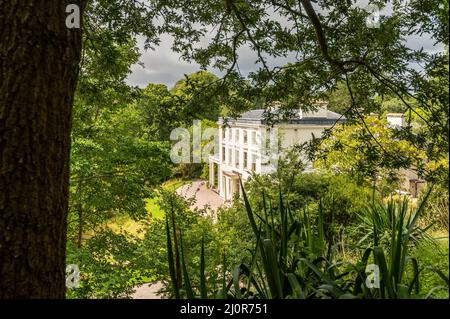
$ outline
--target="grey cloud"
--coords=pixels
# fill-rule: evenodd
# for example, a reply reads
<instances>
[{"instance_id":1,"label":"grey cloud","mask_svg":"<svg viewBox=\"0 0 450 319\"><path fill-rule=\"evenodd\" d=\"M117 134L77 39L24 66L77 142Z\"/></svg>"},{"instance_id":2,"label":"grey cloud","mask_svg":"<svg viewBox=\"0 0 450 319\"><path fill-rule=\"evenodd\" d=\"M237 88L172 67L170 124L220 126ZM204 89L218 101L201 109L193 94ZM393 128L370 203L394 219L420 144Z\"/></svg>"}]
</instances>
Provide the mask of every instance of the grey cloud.
<instances>
[{"instance_id":1,"label":"grey cloud","mask_svg":"<svg viewBox=\"0 0 450 319\"><path fill-rule=\"evenodd\" d=\"M161 45L154 50L143 50L144 44L143 38L138 40L138 44L142 54L140 61L143 65L134 65L131 70L132 72L126 82L131 85L135 85L141 87L145 87L150 83L162 83L171 86L178 80L184 77L184 74L187 74L195 72L199 70L199 66L195 64L190 64L180 59L178 54L175 53L171 50L172 40L171 36L164 36L161 40Z\"/></svg>"},{"instance_id":2,"label":"grey cloud","mask_svg":"<svg viewBox=\"0 0 450 319\"><path fill-rule=\"evenodd\" d=\"M173 42L172 36L164 35L161 40L161 45L153 51L149 50L147 51L143 50L144 44L143 38L138 40L142 55L140 61L145 66L135 65L132 68L132 72L127 79L127 83L134 86L145 87L150 83L162 83L172 87L178 80L183 78L185 74L189 74L200 70L199 64L191 63L181 60L179 54L172 51L171 47ZM247 76L249 72L256 71L260 66L255 64L257 57L255 53L247 46L239 49L238 54L239 55L238 64L240 71ZM408 37L407 42L409 47L416 50L422 48L429 52L438 52L443 50L443 47L435 46L433 40L428 35ZM292 53L288 58L268 58L268 63L270 67L281 65L295 61L295 57ZM207 71L209 71L219 76L223 75L223 73L213 69ZM206 38L201 41L200 45L207 43L209 39ZM364 4L363 0L360 4Z\"/></svg>"}]
</instances>

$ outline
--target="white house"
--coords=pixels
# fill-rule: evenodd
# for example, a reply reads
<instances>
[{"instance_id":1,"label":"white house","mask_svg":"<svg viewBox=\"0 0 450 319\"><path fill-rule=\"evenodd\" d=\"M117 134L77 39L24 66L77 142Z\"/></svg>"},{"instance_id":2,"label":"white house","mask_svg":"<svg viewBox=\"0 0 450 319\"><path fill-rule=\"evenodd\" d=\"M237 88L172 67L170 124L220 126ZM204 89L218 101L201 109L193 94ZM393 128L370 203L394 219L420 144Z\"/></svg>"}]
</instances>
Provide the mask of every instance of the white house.
<instances>
[{"instance_id":1,"label":"white house","mask_svg":"<svg viewBox=\"0 0 450 319\"><path fill-rule=\"evenodd\" d=\"M401 181L401 188L409 193L412 198L417 198L424 189L426 185L426 182L418 176L417 172L411 168L409 169L400 169L399 174ZM388 123L391 128L398 130L406 126L406 118L405 114L401 113L387 113L386 118Z\"/></svg>"},{"instance_id":2,"label":"white house","mask_svg":"<svg viewBox=\"0 0 450 319\"><path fill-rule=\"evenodd\" d=\"M225 119L219 118L219 153L209 157L209 186L214 189L227 201L232 200L234 193L240 192L239 177L244 181L250 177L252 172L259 174L269 173L276 170L276 162L283 150L297 144L309 141L313 136L320 137L325 129L332 127L335 123L345 121L345 117L321 107L315 112L305 112L298 110L287 120L283 120L276 110L268 112L262 109L248 111L236 119L229 118Z\"/></svg>"},{"instance_id":3,"label":"white house","mask_svg":"<svg viewBox=\"0 0 450 319\"><path fill-rule=\"evenodd\" d=\"M406 124L405 115L402 113L388 113L386 116L386 118L390 126L397 129L405 126Z\"/></svg>"}]
</instances>

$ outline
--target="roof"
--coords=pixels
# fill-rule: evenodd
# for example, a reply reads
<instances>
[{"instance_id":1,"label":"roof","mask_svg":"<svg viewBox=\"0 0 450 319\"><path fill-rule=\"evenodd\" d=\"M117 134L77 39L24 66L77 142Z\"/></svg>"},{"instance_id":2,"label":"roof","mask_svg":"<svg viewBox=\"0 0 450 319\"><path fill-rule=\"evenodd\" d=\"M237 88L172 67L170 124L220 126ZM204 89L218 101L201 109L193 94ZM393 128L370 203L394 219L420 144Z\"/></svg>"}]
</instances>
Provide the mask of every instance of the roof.
<instances>
[{"instance_id":1,"label":"roof","mask_svg":"<svg viewBox=\"0 0 450 319\"><path fill-rule=\"evenodd\" d=\"M277 110L273 110L257 109L248 111L242 114L237 118L227 118L228 122L233 123L266 124L270 122L276 123L299 124L331 125L337 122L345 122L346 117L321 107L314 111L303 111L300 109L290 111L290 114L282 114ZM223 123L223 118L219 118L219 124Z\"/></svg>"},{"instance_id":2,"label":"roof","mask_svg":"<svg viewBox=\"0 0 450 319\"><path fill-rule=\"evenodd\" d=\"M405 114L403 113L389 113L385 116L388 117L405 117Z\"/></svg>"}]
</instances>

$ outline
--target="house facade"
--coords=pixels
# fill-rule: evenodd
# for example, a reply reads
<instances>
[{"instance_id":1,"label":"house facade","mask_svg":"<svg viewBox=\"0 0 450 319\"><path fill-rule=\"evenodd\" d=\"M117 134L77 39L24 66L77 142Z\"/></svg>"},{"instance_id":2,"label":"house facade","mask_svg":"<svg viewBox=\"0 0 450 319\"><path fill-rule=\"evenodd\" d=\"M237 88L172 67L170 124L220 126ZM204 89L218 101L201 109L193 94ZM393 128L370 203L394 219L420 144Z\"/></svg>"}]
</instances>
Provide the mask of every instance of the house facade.
<instances>
[{"instance_id":1,"label":"house facade","mask_svg":"<svg viewBox=\"0 0 450 319\"><path fill-rule=\"evenodd\" d=\"M274 172L277 166L277 161L284 150L296 144L301 144L310 140L314 137L320 137L325 129L330 128L337 122L342 122L346 119L339 114L329 111L324 106L312 112L305 112L298 110L286 120L282 119L276 111L268 111L260 109L246 112L236 119L229 119L220 118L218 122L219 128L219 151L214 155L209 157L209 186L227 201L232 201L234 194L241 192L239 178L244 181L248 179L252 173L263 174Z\"/></svg>"},{"instance_id":2,"label":"house facade","mask_svg":"<svg viewBox=\"0 0 450 319\"><path fill-rule=\"evenodd\" d=\"M400 186L402 190L398 190L402 193L405 191L413 198L419 197L420 193L424 190L426 186L426 182L420 178L416 171L410 168L410 169L399 169L399 175L401 182ZM401 113L389 113L385 116L390 127L397 130L402 129L406 124L407 126L405 114Z\"/></svg>"}]
</instances>

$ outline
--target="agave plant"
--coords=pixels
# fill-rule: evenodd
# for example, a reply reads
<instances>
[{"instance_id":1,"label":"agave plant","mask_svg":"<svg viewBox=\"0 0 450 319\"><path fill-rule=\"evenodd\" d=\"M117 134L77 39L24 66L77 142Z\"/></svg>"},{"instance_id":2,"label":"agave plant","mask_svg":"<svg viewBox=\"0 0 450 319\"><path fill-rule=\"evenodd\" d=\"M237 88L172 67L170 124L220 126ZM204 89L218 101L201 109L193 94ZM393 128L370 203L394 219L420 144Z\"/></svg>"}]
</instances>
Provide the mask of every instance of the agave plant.
<instances>
[{"instance_id":1,"label":"agave plant","mask_svg":"<svg viewBox=\"0 0 450 319\"><path fill-rule=\"evenodd\" d=\"M427 192L417 208L413 210L408 209L408 201L396 202L392 199L386 206L378 205L372 207L370 216L372 219L374 246L373 252L375 264L379 265L381 278L380 283L380 288L377 295L382 298L408 298L412 296L413 292L419 293L419 268L418 261L409 255L409 251L411 244L417 245L424 239L433 240L425 233L431 226L423 228L418 227L417 223L420 217L424 212L426 202L431 192L431 187ZM380 236L380 232L387 227L388 233L387 238L389 241L386 254L380 242L384 235ZM407 278L407 268L409 265L412 270L412 278Z\"/></svg>"},{"instance_id":2,"label":"agave plant","mask_svg":"<svg viewBox=\"0 0 450 319\"><path fill-rule=\"evenodd\" d=\"M425 241L433 243L432 238L426 233L434 224L430 224L425 227L420 227L418 224L419 217L424 214L425 206L431 191L431 187L423 198L417 209L413 210L409 209L409 201L407 197L400 201L392 199L386 204L374 204L367 206L362 213L358 215L361 222L360 227L361 234L365 234L359 242L359 244L370 243L375 239L376 241L375 246L381 244L384 246L392 246L390 243L393 238L399 238L395 235L401 231L402 236L407 233L409 237L407 239L410 244L418 245Z\"/></svg>"},{"instance_id":3,"label":"agave plant","mask_svg":"<svg viewBox=\"0 0 450 319\"><path fill-rule=\"evenodd\" d=\"M233 273L233 294L239 298L255 297L260 298L308 298L314 293L311 289L311 270L308 265L301 262L302 260L313 259L312 264L318 264L331 255L330 244L325 240L322 210L320 204L317 216L312 221L310 216L305 210L301 213L291 211L288 203L284 201L280 185L278 203L273 208L269 199L268 201L264 192L262 196L263 208L261 212L253 212L241 180L243 200L248 218L256 239L256 246L251 252L251 258L249 263L243 262L235 267ZM244 288L240 288L242 282L246 284Z\"/></svg>"},{"instance_id":4,"label":"agave plant","mask_svg":"<svg viewBox=\"0 0 450 319\"><path fill-rule=\"evenodd\" d=\"M253 232L256 239L255 247L250 251L250 259L235 266L228 276L224 266L221 287L207 287L207 279L205 275L205 259L204 244L202 240L200 271L200 286L192 287L185 264L181 233L179 248L173 249L169 221L166 221L168 244L169 265L174 297L186 296L188 298L296 298L300 299L317 298L410 298L419 292L419 277L420 271L418 261L409 255L410 246L427 237L425 232L430 227L418 228L417 222L423 213L426 201L431 190L427 192L417 209L410 210L406 201L400 202L391 201L385 205L372 205L361 218L368 232L369 243L362 253L358 262L354 263L336 260L336 246L325 239L322 209L319 201L317 214L313 217L305 211L301 213L290 211L289 204L284 201L280 187L278 202L273 208L270 201L262 194L262 211L253 211L241 181L244 206ZM375 288L369 288L366 284L367 279L366 268L370 263L377 266L379 271L379 285ZM176 271L176 253L179 249L181 271ZM174 237L178 233L173 231ZM448 276L446 280L448 290Z\"/></svg>"},{"instance_id":5,"label":"agave plant","mask_svg":"<svg viewBox=\"0 0 450 319\"><path fill-rule=\"evenodd\" d=\"M300 214L294 214L285 203L280 189L278 203L273 207L263 192L263 209L259 212L253 212L241 181L243 193L243 200L248 218L256 239L255 247L249 252L249 262L242 262L234 267L229 277L223 268L222 281L220 288L207 286L207 279L205 275L205 266L204 243L202 245L200 260L200 284L197 288L192 286L186 266L182 241L182 234L177 230L173 218L174 214L169 214L166 221L166 229L169 267L171 283L171 293L174 297L201 298L213 297L224 298L308 298L311 294L311 280L306 278L311 276L311 271L307 265L300 261L305 258L313 258L313 263L320 264L326 254L328 245L325 240L322 212L320 208L317 217L312 219L305 211ZM223 264L225 266L225 255Z\"/></svg>"}]
</instances>

